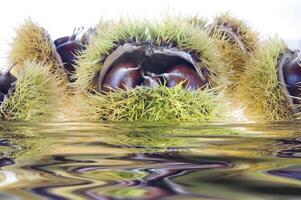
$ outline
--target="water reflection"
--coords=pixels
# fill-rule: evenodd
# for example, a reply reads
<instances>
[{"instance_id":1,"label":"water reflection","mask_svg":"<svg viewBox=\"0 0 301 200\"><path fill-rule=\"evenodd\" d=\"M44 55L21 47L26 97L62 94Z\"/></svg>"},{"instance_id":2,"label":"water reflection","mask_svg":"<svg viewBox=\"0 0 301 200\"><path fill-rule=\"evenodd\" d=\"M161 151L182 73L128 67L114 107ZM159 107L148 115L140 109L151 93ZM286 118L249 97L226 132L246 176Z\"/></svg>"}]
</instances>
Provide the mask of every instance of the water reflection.
<instances>
[{"instance_id":1,"label":"water reflection","mask_svg":"<svg viewBox=\"0 0 301 200\"><path fill-rule=\"evenodd\" d=\"M295 124L284 123L272 124L224 124L220 123L208 124L122 123L71 123L42 123L38 124L6 123L1 123L0 142L0 198L8 198L13 199L20 198L31 199L35 198L64 199L189 199L288 199L301 197L301 167L299 159L299 153L301 141L301 129Z\"/></svg>"}]
</instances>

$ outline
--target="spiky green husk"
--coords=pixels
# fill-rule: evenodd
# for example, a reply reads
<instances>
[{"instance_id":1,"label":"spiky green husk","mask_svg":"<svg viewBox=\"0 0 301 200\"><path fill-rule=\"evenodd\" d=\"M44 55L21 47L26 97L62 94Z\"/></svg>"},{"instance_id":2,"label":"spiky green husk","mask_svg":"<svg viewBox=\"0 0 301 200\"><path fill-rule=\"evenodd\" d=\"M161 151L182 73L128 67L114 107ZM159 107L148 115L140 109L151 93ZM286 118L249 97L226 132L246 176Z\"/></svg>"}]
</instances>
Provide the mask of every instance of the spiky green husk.
<instances>
[{"instance_id":1,"label":"spiky green husk","mask_svg":"<svg viewBox=\"0 0 301 200\"><path fill-rule=\"evenodd\" d=\"M50 66L50 71L57 76L58 80L62 81L67 82L67 76L62 66L59 61L56 53L54 48L55 48L50 36L44 28L35 23L31 20L27 19L23 25L16 29L16 35L11 45L11 50L9 56L9 61L13 64L17 64L13 67L12 72L17 75L24 65L25 60L34 60L38 62L43 62Z\"/></svg>"},{"instance_id":2,"label":"spiky green husk","mask_svg":"<svg viewBox=\"0 0 301 200\"><path fill-rule=\"evenodd\" d=\"M226 112L226 103L221 94L217 95L216 91L207 89L193 92L185 91L181 85L178 85L173 88L168 88L164 86L153 88L138 87L127 91L121 90L104 95L102 94L89 94L87 93L77 99L79 103L80 116L87 120L95 121L104 120L116 120L139 121L167 121L171 120L180 121L199 121L216 120L221 119Z\"/></svg>"},{"instance_id":3,"label":"spiky green husk","mask_svg":"<svg viewBox=\"0 0 301 200\"><path fill-rule=\"evenodd\" d=\"M233 94L236 93L235 87L236 89L237 82L245 68L245 65L250 56L259 45L259 34L251 29L246 22L242 20L235 17L228 13L222 13L214 18L213 24L210 28L210 33L215 42L219 48L222 54L223 61L227 64L224 66L228 67L227 71L229 71L229 80L232 82L228 88L227 92L229 96L233 97ZM241 43L238 42L228 37L227 34L222 31L220 31L219 26L235 27L233 31L236 34L237 38Z\"/></svg>"},{"instance_id":4,"label":"spiky green husk","mask_svg":"<svg viewBox=\"0 0 301 200\"><path fill-rule=\"evenodd\" d=\"M187 22L200 29L205 30L208 25L209 21L208 19L202 16L197 15L199 14L189 15L188 16L186 15L183 16L178 14L174 14L172 15L167 15L167 18L175 18L179 20L183 20Z\"/></svg>"},{"instance_id":5,"label":"spiky green husk","mask_svg":"<svg viewBox=\"0 0 301 200\"><path fill-rule=\"evenodd\" d=\"M261 48L257 49L251 59L247 62L245 71L242 75L237 87L237 98L246 106L246 113L249 118L256 120L291 120L295 117L290 110L288 102L286 100L283 88L285 86L280 83L278 79L278 60L280 56L287 48L284 42L277 38L270 38Z\"/></svg>"},{"instance_id":6,"label":"spiky green husk","mask_svg":"<svg viewBox=\"0 0 301 200\"><path fill-rule=\"evenodd\" d=\"M224 78L227 72L225 69L224 64L221 60L221 56L219 51L215 46L214 42L205 31L199 29L194 26L185 19L177 20L170 18L166 18L162 23L152 24L147 21L129 20L121 20L104 29L98 29L97 35L93 39L91 43L83 53L78 57L77 80L74 84L78 87L85 90L92 89L96 89L95 79L100 71L104 61L107 56L110 55L117 46L123 43L128 42L142 43L146 41L151 41L154 45L159 46L175 47L181 50L187 51L199 56L199 67L207 67L211 73L209 77L209 81L212 86L219 86L224 85L226 81Z\"/></svg>"},{"instance_id":7,"label":"spiky green husk","mask_svg":"<svg viewBox=\"0 0 301 200\"><path fill-rule=\"evenodd\" d=\"M95 81L102 68L103 63L107 56L111 54L119 45L128 42L137 43L152 42L154 46L167 47L173 47L188 52L198 57L199 67L205 67L211 72L209 76L209 82L211 87L222 88L226 81L224 78L225 70L224 64L221 60L220 54L213 41L206 32L194 26L186 19L175 20L168 17L160 23L152 24L148 21L128 20L120 20L111 24L107 29L98 29L98 32L86 50L78 57L77 80L74 85L83 93L75 103L80 109L80 116L87 120L118 120L141 121L163 121L167 120L190 121L201 121L222 119L220 118L225 112L226 103L216 91L207 89L203 91L189 92L183 89L180 85L174 88L167 88L163 86L152 89L138 87L129 91L120 91L103 95L96 92L92 94L88 92L97 90L97 84Z\"/></svg>"},{"instance_id":8,"label":"spiky green husk","mask_svg":"<svg viewBox=\"0 0 301 200\"><path fill-rule=\"evenodd\" d=\"M201 29L205 29L208 23L208 20L206 18L198 16L199 15L196 15L188 18L188 22L192 24L192 25L197 27Z\"/></svg>"},{"instance_id":9,"label":"spiky green husk","mask_svg":"<svg viewBox=\"0 0 301 200\"><path fill-rule=\"evenodd\" d=\"M245 47L247 51L254 51L257 47L259 40L259 34L250 27L247 23L247 22L241 19L239 19L229 13L221 13L221 14L215 17L214 20L214 24L217 25L227 25L231 27L235 27L237 29L235 30L234 30L238 37L240 38L244 45L244 49Z\"/></svg>"},{"instance_id":10,"label":"spiky green husk","mask_svg":"<svg viewBox=\"0 0 301 200\"><path fill-rule=\"evenodd\" d=\"M59 87L59 83L56 78L49 73L51 66L45 63L40 63L33 61L24 61L23 65L19 72L17 76L16 88L12 95L6 98L0 107L3 120L26 121L41 121L50 120L55 118L60 104L60 100L64 95Z\"/></svg>"},{"instance_id":11,"label":"spiky green husk","mask_svg":"<svg viewBox=\"0 0 301 200\"><path fill-rule=\"evenodd\" d=\"M76 76L77 80L75 84L78 88L86 90L91 89L96 89L96 83L93 82L100 71L104 60L117 46L117 42L120 40L124 40L131 37L135 34L135 38L132 39L136 41L141 40L146 40L145 33L144 35L146 25L142 22L138 21L136 23L132 23L132 26L125 26L126 22L120 20L120 24L113 23L105 29L97 29L97 35L92 39L91 43L87 48L87 49L80 54L77 59L78 66L76 72Z\"/></svg>"}]
</instances>

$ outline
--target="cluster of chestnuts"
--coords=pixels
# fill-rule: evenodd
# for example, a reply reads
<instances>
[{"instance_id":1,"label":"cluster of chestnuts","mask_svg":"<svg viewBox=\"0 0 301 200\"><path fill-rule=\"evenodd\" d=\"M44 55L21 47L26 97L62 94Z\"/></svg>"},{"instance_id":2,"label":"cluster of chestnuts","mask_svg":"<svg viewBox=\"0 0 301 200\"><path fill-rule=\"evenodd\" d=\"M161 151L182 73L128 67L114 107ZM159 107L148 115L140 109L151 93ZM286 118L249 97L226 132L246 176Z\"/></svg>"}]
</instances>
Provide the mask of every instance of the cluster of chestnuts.
<instances>
[{"instance_id":1,"label":"cluster of chestnuts","mask_svg":"<svg viewBox=\"0 0 301 200\"><path fill-rule=\"evenodd\" d=\"M151 44L151 43L137 45L125 44L117 48L105 61L98 79L98 88L101 93L108 93L120 89L125 90L141 86L152 88L160 86L173 87L180 84L188 91L192 91L204 88L208 81L203 74L203 72L193 61L192 57L187 53L177 49L157 47Z\"/></svg>"},{"instance_id":2,"label":"cluster of chestnuts","mask_svg":"<svg viewBox=\"0 0 301 200\"><path fill-rule=\"evenodd\" d=\"M199 73L193 67L185 63L174 64L170 66L162 73L156 73L143 69L142 65L130 60L119 63L112 66L105 76L99 83L99 87L102 93L106 93L118 89L125 89L135 88L136 86L155 87L160 85L164 85L168 87L173 87L182 82L182 86L189 91L196 90L203 87L207 84L207 80L204 80L204 77L199 75ZM65 36L54 40L55 47L70 81L75 81L74 75L76 68L76 55L81 51L85 50L85 45L89 44L90 36L94 34L93 30L84 31L83 27L74 30L73 34L70 36Z\"/></svg>"},{"instance_id":3,"label":"cluster of chestnuts","mask_svg":"<svg viewBox=\"0 0 301 200\"><path fill-rule=\"evenodd\" d=\"M102 86L102 92L108 92L117 89L124 89L124 90L138 86L143 86L152 88L160 85L164 85L168 87L173 87L182 82L184 88L190 91L196 90L203 87L206 83L198 74L192 67L182 64L177 65L169 67L164 73L156 74L151 72L143 71L141 66L137 66L133 63L125 62L126 63L121 63L112 67L105 77Z\"/></svg>"}]
</instances>

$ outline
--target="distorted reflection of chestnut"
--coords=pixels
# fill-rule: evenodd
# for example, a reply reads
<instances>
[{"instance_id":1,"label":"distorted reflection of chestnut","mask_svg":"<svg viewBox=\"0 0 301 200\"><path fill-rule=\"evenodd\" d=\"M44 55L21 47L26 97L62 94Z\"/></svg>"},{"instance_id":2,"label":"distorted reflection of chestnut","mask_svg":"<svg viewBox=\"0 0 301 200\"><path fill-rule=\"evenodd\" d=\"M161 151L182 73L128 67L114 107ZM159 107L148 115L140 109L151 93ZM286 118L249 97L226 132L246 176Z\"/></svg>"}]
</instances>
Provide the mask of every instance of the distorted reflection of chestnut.
<instances>
[{"instance_id":1,"label":"distorted reflection of chestnut","mask_svg":"<svg viewBox=\"0 0 301 200\"><path fill-rule=\"evenodd\" d=\"M140 66L138 66L132 63L128 62L129 63L121 63L114 66L110 69L106 75L102 84L102 91L104 92L108 92L113 90L120 89L126 90L127 89L134 88L139 85L141 85L143 78L142 80L141 70Z\"/></svg>"},{"instance_id":2,"label":"distorted reflection of chestnut","mask_svg":"<svg viewBox=\"0 0 301 200\"><path fill-rule=\"evenodd\" d=\"M200 78L200 77L197 72L190 67L180 64L167 69L166 73L164 73L164 77L166 78L166 86L169 87L173 87L182 82L184 87L185 88L190 91L196 90L206 85L206 82Z\"/></svg>"},{"instance_id":3,"label":"distorted reflection of chestnut","mask_svg":"<svg viewBox=\"0 0 301 200\"><path fill-rule=\"evenodd\" d=\"M0 158L0 167L11 165L15 164L15 162L12 158L8 157L4 157Z\"/></svg>"},{"instance_id":4,"label":"distorted reflection of chestnut","mask_svg":"<svg viewBox=\"0 0 301 200\"><path fill-rule=\"evenodd\" d=\"M286 86L291 96L295 96L296 97L300 96L301 92L301 67L301 63L297 63L300 62L301 62L301 60L297 59L295 59L283 65L283 73Z\"/></svg>"}]
</instances>

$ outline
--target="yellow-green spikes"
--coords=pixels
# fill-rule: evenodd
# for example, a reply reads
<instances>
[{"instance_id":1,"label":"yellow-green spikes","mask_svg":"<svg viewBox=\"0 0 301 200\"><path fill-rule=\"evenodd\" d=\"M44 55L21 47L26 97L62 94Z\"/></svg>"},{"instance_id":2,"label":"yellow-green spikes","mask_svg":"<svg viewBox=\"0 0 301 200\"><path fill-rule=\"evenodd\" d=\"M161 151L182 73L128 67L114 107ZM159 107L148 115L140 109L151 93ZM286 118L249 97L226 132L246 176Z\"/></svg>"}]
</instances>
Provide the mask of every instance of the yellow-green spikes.
<instances>
[{"instance_id":1,"label":"yellow-green spikes","mask_svg":"<svg viewBox=\"0 0 301 200\"><path fill-rule=\"evenodd\" d=\"M9 62L16 65L12 71L15 74L19 73L24 64L25 60L34 60L38 62L43 62L50 66L50 71L57 76L59 80L67 82L67 77L65 72L61 64L60 56L56 53L54 45L49 35L46 30L37 24L32 21L33 20L27 19L25 23L16 30L16 35L11 44L11 50L9 56Z\"/></svg>"},{"instance_id":2,"label":"yellow-green spikes","mask_svg":"<svg viewBox=\"0 0 301 200\"><path fill-rule=\"evenodd\" d=\"M207 32L195 26L187 19L176 20L167 18L163 22L154 24L147 21L123 20L113 23L106 30L98 29L96 36L92 39L91 43L83 53L78 57L77 80L74 84L80 93L75 98L75 104L79 109L79 116L88 120L118 120L141 121L163 121L167 120L190 121L197 121L218 120L227 112L225 108L228 104L220 93L226 81L226 69L221 59L221 55L214 42L209 36ZM112 57L129 54L123 54L119 47L125 48L138 49L130 52L144 51L146 49L152 49L161 56L159 60L169 59L173 65L179 61L171 60L176 57L197 71L202 72L208 82L207 86L195 91L186 91L181 84L171 88L166 87L164 84L153 88L148 88L144 86L139 86L126 90L116 90L107 93L101 90L101 82L99 77L105 76L103 70L110 70L113 65L107 63L114 63ZM150 68L141 70L142 76L148 75L146 70L153 70L153 73L163 73L168 66L162 69L160 64L164 65L169 62L156 63L157 61L151 57L148 58L152 60L157 64L143 63ZM133 55L126 62L139 62L139 56ZM162 49L168 49L169 55L164 57L167 52ZM178 54L186 56L185 60Z\"/></svg>"},{"instance_id":3,"label":"yellow-green spikes","mask_svg":"<svg viewBox=\"0 0 301 200\"><path fill-rule=\"evenodd\" d=\"M259 120L290 120L297 117L291 110L291 108L286 98L284 90L285 85L279 81L278 74L278 61L280 57L287 49L285 43L281 40L277 38L271 38L261 47L256 50L254 54L245 66L245 72L241 76L241 78L238 83L237 90L238 98L244 105L246 109L246 114L250 119Z\"/></svg>"},{"instance_id":4,"label":"yellow-green spikes","mask_svg":"<svg viewBox=\"0 0 301 200\"><path fill-rule=\"evenodd\" d=\"M214 40L216 44L219 48L222 54L222 57L226 65L230 82L232 82L227 90L228 96L233 97L232 99L236 99L235 95L237 82L242 73L245 69L245 65L250 56L259 45L259 37L258 33L254 31L248 26L246 22L233 16L228 13L224 13L215 17L213 23L209 27L209 31L211 36Z\"/></svg>"},{"instance_id":5,"label":"yellow-green spikes","mask_svg":"<svg viewBox=\"0 0 301 200\"><path fill-rule=\"evenodd\" d=\"M149 121L168 121L172 120L177 121L199 121L218 120L223 118L226 111L227 103L221 94L217 95L216 91L206 89L192 92L184 90L180 84L173 88L168 88L164 86L153 88L140 87L126 91L122 90L116 91L106 95L98 94L84 94L76 100L79 102L80 116L84 119L94 121L100 120Z\"/></svg>"},{"instance_id":6,"label":"yellow-green spikes","mask_svg":"<svg viewBox=\"0 0 301 200\"><path fill-rule=\"evenodd\" d=\"M40 63L33 61L27 61L25 60L17 76L16 87L12 94L6 97L2 103L0 107L2 117L4 120L25 121L40 121L51 120L57 117L57 113L62 95L56 77L52 76L49 71L52 66L48 64L44 63Z\"/></svg>"}]
</instances>

